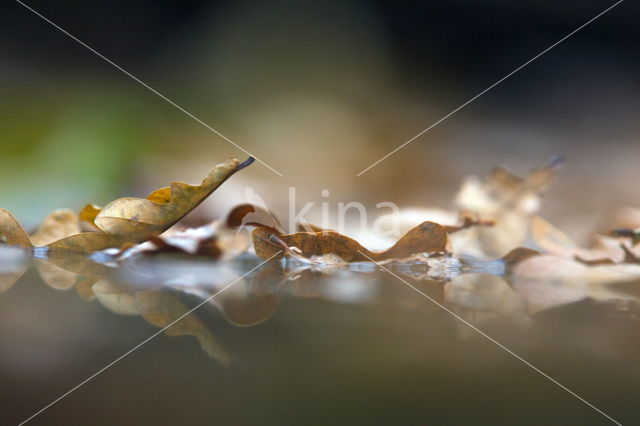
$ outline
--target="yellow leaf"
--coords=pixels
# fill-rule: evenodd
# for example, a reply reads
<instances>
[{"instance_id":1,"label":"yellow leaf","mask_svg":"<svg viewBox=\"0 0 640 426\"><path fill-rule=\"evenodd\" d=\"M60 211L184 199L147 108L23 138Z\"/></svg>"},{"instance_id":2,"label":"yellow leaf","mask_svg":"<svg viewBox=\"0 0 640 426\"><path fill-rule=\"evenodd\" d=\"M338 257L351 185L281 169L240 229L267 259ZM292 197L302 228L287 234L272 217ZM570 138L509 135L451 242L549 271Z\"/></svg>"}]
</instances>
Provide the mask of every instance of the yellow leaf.
<instances>
[{"instance_id":1,"label":"yellow leaf","mask_svg":"<svg viewBox=\"0 0 640 426\"><path fill-rule=\"evenodd\" d=\"M79 219L88 223L95 227L94 221L96 217L101 211L101 207L93 204L87 204L79 213Z\"/></svg>"}]
</instances>

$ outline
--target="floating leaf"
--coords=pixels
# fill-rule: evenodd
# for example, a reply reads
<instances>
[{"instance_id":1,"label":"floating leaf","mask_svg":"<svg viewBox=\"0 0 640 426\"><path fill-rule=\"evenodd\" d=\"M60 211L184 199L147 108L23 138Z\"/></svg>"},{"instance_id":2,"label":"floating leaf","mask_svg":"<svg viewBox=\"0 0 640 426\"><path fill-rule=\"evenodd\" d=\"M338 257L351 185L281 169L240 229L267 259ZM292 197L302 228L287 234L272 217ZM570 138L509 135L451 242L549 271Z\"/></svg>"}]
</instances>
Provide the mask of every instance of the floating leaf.
<instances>
[{"instance_id":1,"label":"floating leaf","mask_svg":"<svg viewBox=\"0 0 640 426\"><path fill-rule=\"evenodd\" d=\"M8 210L0 208L0 243L8 245L26 248L31 248L32 245L28 235L12 214Z\"/></svg>"},{"instance_id":2,"label":"floating leaf","mask_svg":"<svg viewBox=\"0 0 640 426\"><path fill-rule=\"evenodd\" d=\"M331 254L337 255L346 262L369 261L384 261L407 258L418 253L438 253L446 251L447 241L447 233L444 227L434 222L424 222L406 233L394 246L382 252L372 252L365 248L356 241L335 231L305 232L299 232L291 234L280 234L275 229L267 227L257 227L252 234L256 254L263 259L267 259L284 249L288 253L297 253L306 258Z\"/></svg>"},{"instance_id":3,"label":"floating leaf","mask_svg":"<svg viewBox=\"0 0 640 426\"><path fill-rule=\"evenodd\" d=\"M130 198L123 198L113 201L105 206L95 217L93 222L98 229L121 240L137 242L143 241L151 236L160 234L176 223L188 213L196 207L227 179L237 171L249 165L254 159L250 158L247 162L241 163L235 159L231 159L217 166L205 177L200 185L191 185L180 182L174 182L168 187L158 189L149 194L146 199Z\"/></svg>"},{"instance_id":4,"label":"floating leaf","mask_svg":"<svg viewBox=\"0 0 640 426\"><path fill-rule=\"evenodd\" d=\"M80 218L96 227L100 231L80 233L78 217L68 210L57 210L49 216L30 240L20 225L8 211L0 208L0 220L1 228L0 239L7 244L25 247L48 245L49 249L85 252L90 252L113 247L119 247L127 243L138 243L160 234L175 224L197 206L234 173L248 166L255 160L251 157L242 163L233 158L217 166L205 177L200 185L191 185L180 182L174 182L168 187L158 189L149 194L146 199L130 198L122 198L111 202L101 209L93 205L86 205L80 213Z\"/></svg>"}]
</instances>

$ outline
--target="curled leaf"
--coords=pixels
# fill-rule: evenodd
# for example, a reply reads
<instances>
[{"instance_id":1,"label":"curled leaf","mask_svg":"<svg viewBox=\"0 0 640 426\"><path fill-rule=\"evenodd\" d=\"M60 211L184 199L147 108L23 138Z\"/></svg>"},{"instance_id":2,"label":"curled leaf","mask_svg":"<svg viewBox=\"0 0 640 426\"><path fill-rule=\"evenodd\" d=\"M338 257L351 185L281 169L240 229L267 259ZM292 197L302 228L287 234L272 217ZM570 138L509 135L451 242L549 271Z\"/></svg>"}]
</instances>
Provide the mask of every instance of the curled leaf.
<instances>
[{"instance_id":1,"label":"curled leaf","mask_svg":"<svg viewBox=\"0 0 640 426\"><path fill-rule=\"evenodd\" d=\"M263 259L267 259L284 249L288 253L297 253L306 258L331 254L337 255L346 262L371 261L384 261L407 258L418 253L430 253L445 252L447 243L447 233L444 227L434 222L424 222L408 232L390 248L382 252L373 252L367 249L351 238L334 231L306 232L299 232L291 234L280 234L275 229L267 227L257 227L252 234L256 254Z\"/></svg>"},{"instance_id":2,"label":"curled leaf","mask_svg":"<svg viewBox=\"0 0 640 426\"><path fill-rule=\"evenodd\" d=\"M197 206L234 173L254 162L252 157L242 163L234 158L216 166L203 180L200 185L191 185L180 182L174 182L168 187L155 190L144 199L127 197L113 201L101 209L93 205L87 205L80 213L81 218L98 228L100 232L90 232L73 235L50 244L49 248L86 252L121 246L126 243L138 243L160 234L175 224Z\"/></svg>"},{"instance_id":3,"label":"curled leaf","mask_svg":"<svg viewBox=\"0 0 640 426\"><path fill-rule=\"evenodd\" d=\"M541 194L546 191L564 161L563 157L554 157L545 165L534 170L527 177L520 177L504 167L495 168L487 178L483 180L473 177L466 180L459 191L457 198L457 204L461 209L473 212L483 218L495 220L495 226L488 228L479 228L472 231L469 241L464 241L464 245L457 244L456 238L452 236L452 240L456 253L461 249L466 253L470 253L482 257L492 257L499 256L512 249L525 244L528 236L528 231L531 218L540 208Z\"/></svg>"},{"instance_id":4,"label":"curled leaf","mask_svg":"<svg viewBox=\"0 0 640 426\"><path fill-rule=\"evenodd\" d=\"M225 181L238 170L246 166L235 159L231 159L217 166L205 177L200 185L191 185L180 182L174 182L168 187L155 190L144 199L132 198L123 198L115 200L108 204L95 216L94 223L104 233L132 241L142 241L153 235L160 234L173 225L197 206Z\"/></svg>"},{"instance_id":5,"label":"curled leaf","mask_svg":"<svg viewBox=\"0 0 640 426\"><path fill-rule=\"evenodd\" d=\"M0 208L0 243L8 245L26 248L31 248L32 245L28 235L12 214L8 210Z\"/></svg>"},{"instance_id":6,"label":"curled leaf","mask_svg":"<svg viewBox=\"0 0 640 426\"><path fill-rule=\"evenodd\" d=\"M92 204L86 204L83 208L79 213L78 216L80 220L85 222L95 227L96 227L94 222L96 217L100 213L101 209L99 206Z\"/></svg>"}]
</instances>

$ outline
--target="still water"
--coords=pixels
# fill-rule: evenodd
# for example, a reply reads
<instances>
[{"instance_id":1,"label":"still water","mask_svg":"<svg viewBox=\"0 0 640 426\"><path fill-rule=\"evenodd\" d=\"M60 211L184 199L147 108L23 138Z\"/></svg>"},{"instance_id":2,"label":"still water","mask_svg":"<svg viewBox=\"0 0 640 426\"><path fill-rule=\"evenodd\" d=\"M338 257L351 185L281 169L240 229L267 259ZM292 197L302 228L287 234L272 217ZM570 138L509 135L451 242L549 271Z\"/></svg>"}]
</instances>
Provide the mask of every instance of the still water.
<instances>
[{"instance_id":1,"label":"still water","mask_svg":"<svg viewBox=\"0 0 640 426\"><path fill-rule=\"evenodd\" d=\"M514 282L495 264L400 265L388 267L397 276L368 264L353 265L351 269L323 269L272 261L243 278L239 278L260 262L248 256L226 264L175 258L133 259L117 267L78 256L32 257L13 250L0 250L0 340L1 424L19 424L154 334L161 332L27 423L62 425L166 424L277 425L289 424L592 425L615 423L508 352L512 351L621 424L640 424L640 323L637 299L627 291L593 295L588 288L576 286L569 291L556 282ZM162 332L165 327L201 303L198 308ZM464 320L496 340L501 347L469 326Z\"/></svg>"}]
</instances>

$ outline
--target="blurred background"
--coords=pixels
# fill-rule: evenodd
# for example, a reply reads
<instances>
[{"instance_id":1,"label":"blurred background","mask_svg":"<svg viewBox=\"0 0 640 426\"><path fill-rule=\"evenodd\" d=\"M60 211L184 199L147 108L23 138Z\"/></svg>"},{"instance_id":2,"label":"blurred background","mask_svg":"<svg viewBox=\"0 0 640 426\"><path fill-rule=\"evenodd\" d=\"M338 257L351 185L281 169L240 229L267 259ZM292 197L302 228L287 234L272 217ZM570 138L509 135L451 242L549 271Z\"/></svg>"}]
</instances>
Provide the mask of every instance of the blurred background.
<instances>
[{"instance_id":1,"label":"blurred background","mask_svg":"<svg viewBox=\"0 0 640 426\"><path fill-rule=\"evenodd\" d=\"M590 0L569 4L547 1L409 1L237 2L221 1L91 2L30 0L26 3L283 174L284 178L258 163L231 179L191 217L192 221L209 220L225 213L233 204L244 201L247 184L286 222L289 186L296 186L296 203L361 201L375 210L375 202L390 201L402 206L450 206L461 181L468 174L485 175L494 166L504 163L522 174L556 154L565 154L570 161L547 196L544 214L575 237L604 219L609 210L623 204L638 204L640 75L638 5L626 1L362 176L356 174L611 5L613 1ZM6 2L0 17L0 203L30 228L55 207L79 208L87 202L102 204L121 196L140 196L175 179L196 183L216 164L230 156L245 157L240 151L17 3ZM320 197L323 189L331 191L329 197ZM310 217L321 213L318 205Z\"/></svg>"},{"instance_id":2,"label":"blurred background","mask_svg":"<svg viewBox=\"0 0 640 426\"><path fill-rule=\"evenodd\" d=\"M626 1L360 177L358 173L613 4L615 0L551 1L354 1L62 1L26 0L27 4L278 171L282 177L257 162L228 181L187 219L194 225L219 217L254 192L286 223L290 187L296 187L296 206L315 201L309 220L321 216L320 204L359 201L376 213L376 203L390 201L402 207L453 207L458 187L467 175L485 176L496 165L507 165L522 174L560 153L569 159L544 201L542 215L582 243L594 228L606 226L610 212L621 205L640 205L640 72L638 2ZM315 277L257 289L255 296L274 305L269 321L254 327L238 327L225 320L218 307L204 307L197 315L237 363L228 369L208 357L193 336L159 338L36 419L45 424L210 424L213 417L229 424L425 423L425 417L438 424L569 424L603 424L603 417L455 321L447 314L387 276L338 276L332 282ZM0 11L0 207L9 209L30 230L52 209L105 203L123 196L141 196L174 180L196 183L225 158L247 155L17 3L4 1ZM159 329L138 315L115 315L76 286L54 286L38 277L47 265L40 259L0 300L0 395L6 406L0 415L8 425L24 419ZM637 397L640 387L637 310L625 318L620 306L586 301L538 314L528 329L508 315L499 321L479 323L496 306L523 309L527 306L503 279L489 275L457 286L416 280L415 285L469 320L625 424L638 423ZM360 303L317 296L331 286L342 289L365 288L374 294ZM186 306L195 306L202 298L173 291ZM256 305L250 297L245 307L253 313Z\"/></svg>"}]
</instances>

